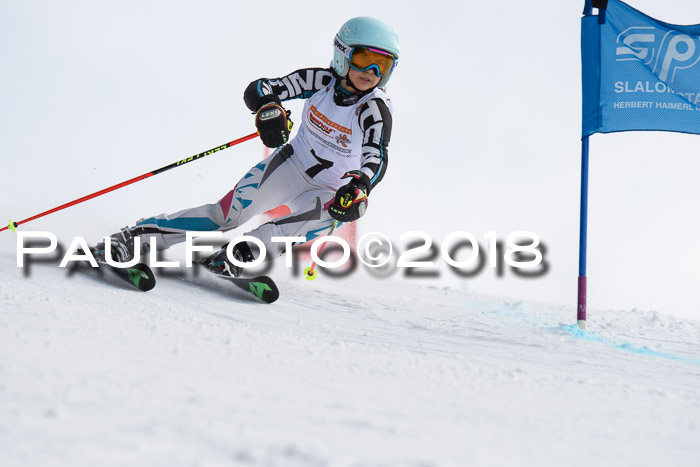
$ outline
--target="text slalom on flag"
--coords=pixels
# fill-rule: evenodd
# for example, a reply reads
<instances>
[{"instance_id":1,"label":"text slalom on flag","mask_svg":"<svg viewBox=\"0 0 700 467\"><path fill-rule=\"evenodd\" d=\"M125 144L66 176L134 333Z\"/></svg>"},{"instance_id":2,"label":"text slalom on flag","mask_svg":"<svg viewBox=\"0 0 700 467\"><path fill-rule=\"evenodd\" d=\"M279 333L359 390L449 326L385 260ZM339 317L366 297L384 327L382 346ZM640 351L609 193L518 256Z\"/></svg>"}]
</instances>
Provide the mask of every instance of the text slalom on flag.
<instances>
[{"instance_id":1,"label":"text slalom on flag","mask_svg":"<svg viewBox=\"0 0 700 467\"><path fill-rule=\"evenodd\" d=\"M605 133L636 130L658 130L700 134L700 25L690 26L671 25L654 19L618 0L609 0L599 16L586 16L582 18L583 113L582 130L585 137L597 132Z\"/></svg>"}]
</instances>

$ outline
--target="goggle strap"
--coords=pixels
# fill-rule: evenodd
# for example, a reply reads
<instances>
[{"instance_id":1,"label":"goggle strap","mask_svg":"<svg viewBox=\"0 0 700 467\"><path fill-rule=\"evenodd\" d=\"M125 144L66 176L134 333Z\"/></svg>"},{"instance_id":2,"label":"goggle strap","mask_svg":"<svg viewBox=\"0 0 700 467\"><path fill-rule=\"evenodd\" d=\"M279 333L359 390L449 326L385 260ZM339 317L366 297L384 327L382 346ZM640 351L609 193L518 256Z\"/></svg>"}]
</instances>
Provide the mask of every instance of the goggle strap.
<instances>
[{"instance_id":1,"label":"goggle strap","mask_svg":"<svg viewBox=\"0 0 700 467\"><path fill-rule=\"evenodd\" d=\"M381 55L390 56L393 58L395 57L390 53L380 49L377 49L369 47L364 47L368 50L372 52L377 53Z\"/></svg>"}]
</instances>

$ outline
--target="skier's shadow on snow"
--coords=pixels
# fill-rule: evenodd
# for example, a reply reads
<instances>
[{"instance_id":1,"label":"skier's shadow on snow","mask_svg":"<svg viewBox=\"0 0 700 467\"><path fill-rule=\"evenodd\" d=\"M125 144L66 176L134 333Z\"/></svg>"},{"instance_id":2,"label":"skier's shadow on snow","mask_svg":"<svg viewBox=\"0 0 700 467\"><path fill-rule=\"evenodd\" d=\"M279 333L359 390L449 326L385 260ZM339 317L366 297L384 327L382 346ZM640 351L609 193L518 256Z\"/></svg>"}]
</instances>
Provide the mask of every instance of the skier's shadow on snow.
<instances>
[{"instance_id":1,"label":"skier's shadow on snow","mask_svg":"<svg viewBox=\"0 0 700 467\"><path fill-rule=\"evenodd\" d=\"M92 267L88 261L82 261L78 262L72 262L67 267L67 275L69 278L73 277L76 272L82 274L95 282L102 283L106 282L115 287L126 290L137 290L131 285L118 276L108 268L101 268L98 262L98 267Z\"/></svg>"},{"instance_id":2,"label":"skier's shadow on snow","mask_svg":"<svg viewBox=\"0 0 700 467\"><path fill-rule=\"evenodd\" d=\"M33 255L31 254L25 254L23 258L23 277L30 277L33 264L52 264L56 265L60 263L65 253L65 249L59 241L52 255L42 254ZM46 248L50 247L50 242L39 240L29 240L24 244L24 248Z\"/></svg>"}]
</instances>

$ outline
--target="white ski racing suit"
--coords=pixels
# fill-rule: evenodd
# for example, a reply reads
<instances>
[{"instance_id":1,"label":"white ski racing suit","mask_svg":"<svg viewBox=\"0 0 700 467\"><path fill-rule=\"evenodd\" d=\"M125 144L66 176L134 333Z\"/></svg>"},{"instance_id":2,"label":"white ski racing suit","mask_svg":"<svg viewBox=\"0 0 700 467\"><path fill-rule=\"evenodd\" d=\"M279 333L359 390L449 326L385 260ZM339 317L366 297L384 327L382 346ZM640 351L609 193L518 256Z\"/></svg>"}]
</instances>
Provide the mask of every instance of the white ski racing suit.
<instances>
[{"instance_id":1,"label":"white ski racing suit","mask_svg":"<svg viewBox=\"0 0 700 467\"><path fill-rule=\"evenodd\" d=\"M236 228L255 216L281 205L288 205L292 214L268 222L245 234L258 238L265 244L269 259L284 253L285 243L271 242L271 237L280 236L304 237L308 241L318 236L329 228L333 221L327 210L334 199L336 190L350 181L341 177L349 170L360 170L366 174L371 182L370 190L380 182L387 168L388 156L387 150L392 126L391 103L383 90L376 88L361 95L348 93L340 87L331 69L309 68L298 70L282 78L256 80L249 85L243 97L249 109L254 112L259 108L258 102L262 96L274 93L283 101L298 98L306 99L296 136L287 144L277 149L267 158L250 169L224 197L215 203L143 219L131 228L133 234L142 237L142 250L149 249L152 236L157 238L156 249L161 250L185 240L186 231L226 231Z\"/></svg>"}]
</instances>

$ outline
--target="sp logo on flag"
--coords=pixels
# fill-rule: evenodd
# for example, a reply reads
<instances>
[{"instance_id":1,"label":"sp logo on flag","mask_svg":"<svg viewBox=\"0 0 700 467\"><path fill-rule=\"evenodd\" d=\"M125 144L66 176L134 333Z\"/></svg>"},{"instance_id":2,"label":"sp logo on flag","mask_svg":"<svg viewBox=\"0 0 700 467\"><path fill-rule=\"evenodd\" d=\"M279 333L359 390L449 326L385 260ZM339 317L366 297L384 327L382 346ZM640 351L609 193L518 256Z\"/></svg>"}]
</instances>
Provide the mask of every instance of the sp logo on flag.
<instances>
[{"instance_id":1,"label":"sp logo on flag","mask_svg":"<svg viewBox=\"0 0 700 467\"><path fill-rule=\"evenodd\" d=\"M693 68L700 60L700 38L675 31L667 31L654 27L630 27L617 36L616 61L639 61L651 69L654 74L662 81L673 84L678 70Z\"/></svg>"}]
</instances>

